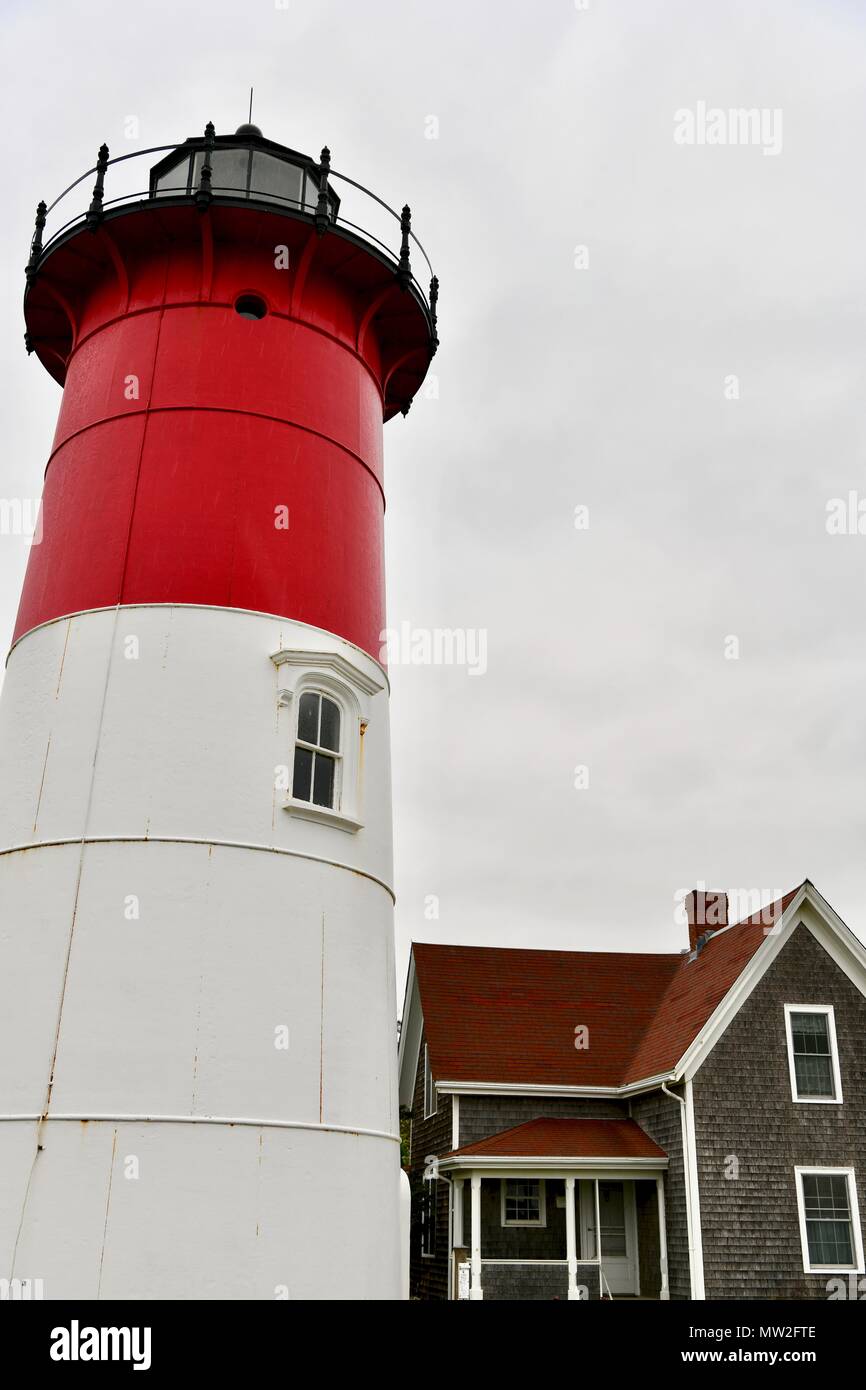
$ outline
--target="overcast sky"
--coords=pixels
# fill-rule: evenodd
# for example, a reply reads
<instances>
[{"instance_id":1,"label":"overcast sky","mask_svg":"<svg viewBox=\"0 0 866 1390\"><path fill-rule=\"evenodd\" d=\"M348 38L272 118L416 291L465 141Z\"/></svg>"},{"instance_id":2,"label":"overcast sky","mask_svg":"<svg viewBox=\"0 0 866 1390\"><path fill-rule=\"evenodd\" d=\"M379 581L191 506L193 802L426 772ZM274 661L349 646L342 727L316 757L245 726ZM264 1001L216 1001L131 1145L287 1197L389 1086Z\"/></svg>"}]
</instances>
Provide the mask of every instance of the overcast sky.
<instances>
[{"instance_id":1,"label":"overcast sky","mask_svg":"<svg viewBox=\"0 0 866 1390\"><path fill-rule=\"evenodd\" d=\"M828 502L866 495L864 383L866 8L854 0L533 0L216 0L138 5L4 1L3 18L4 184L2 346L2 496L38 497L61 393L23 346L20 298L34 207L90 165L103 138L117 154L198 134L209 118L225 134L245 119L250 84L255 86L254 118L269 137L315 155L328 142L336 165L398 206L406 199L441 280L438 390L386 427L389 624L486 633L487 669L394 666L392 705L399 990L411 939L561 948L679 950L674 896L697 883L766 896L810 877L860 937L866 937L866 767L865 534L828 534ZM764 139L741 145L675 141L698 107L765 110ZM20 538L0 537L0 643L8 648L28 547Z\"/></svg>"}]
</instances>

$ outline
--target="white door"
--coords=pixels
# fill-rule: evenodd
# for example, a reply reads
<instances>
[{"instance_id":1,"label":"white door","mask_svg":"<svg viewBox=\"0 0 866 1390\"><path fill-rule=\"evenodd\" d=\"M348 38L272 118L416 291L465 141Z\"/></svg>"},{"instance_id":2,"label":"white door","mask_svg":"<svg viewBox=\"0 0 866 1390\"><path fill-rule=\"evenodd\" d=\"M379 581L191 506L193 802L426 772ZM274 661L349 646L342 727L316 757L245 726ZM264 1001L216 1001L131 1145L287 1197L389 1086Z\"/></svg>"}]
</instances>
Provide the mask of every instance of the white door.
<instances>
[{"instance_id":1,"label":"white door","mask_svg":"<svg viewBox=\"0 0 866 1390\"><path fill-rule=\"evenodd\" d=\"M634 1186L631 1182L599 1181L599 1215L600 1219L602 1267L607 1285L613 1295L638 1294L637 1237ZM595 1183L583 1180L580 1184L582 1231L582 1248L592 1257L595 1253Z\"/></svg>"}]
</instances>

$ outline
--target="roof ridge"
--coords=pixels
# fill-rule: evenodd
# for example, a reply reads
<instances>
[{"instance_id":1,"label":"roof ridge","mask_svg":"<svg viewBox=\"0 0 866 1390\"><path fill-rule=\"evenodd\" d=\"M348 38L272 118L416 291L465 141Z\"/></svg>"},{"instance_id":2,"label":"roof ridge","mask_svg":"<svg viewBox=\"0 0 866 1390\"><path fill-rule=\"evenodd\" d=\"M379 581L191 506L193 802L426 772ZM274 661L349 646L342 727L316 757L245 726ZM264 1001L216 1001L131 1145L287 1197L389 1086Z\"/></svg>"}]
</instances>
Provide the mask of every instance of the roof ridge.
<instances>
[{"instance_id":1,"label":"roof ridge","mask_svg":"<svg viewBox=\"0 0 866 1390\"><path fill-rule=\"evenodd\" d=\"M611 951L558 948L482 945L413 940L410 944L412 951L416 947L431 947L437 949L460 951L485 951L503 954L512 953L532 954L541 956L560 955L571 957L578 956L596 956L608 959L627 956L633 958L643 958L655 960L664 959L678 961L682 954L678 951Z\"/></svg>"}]
</instances>

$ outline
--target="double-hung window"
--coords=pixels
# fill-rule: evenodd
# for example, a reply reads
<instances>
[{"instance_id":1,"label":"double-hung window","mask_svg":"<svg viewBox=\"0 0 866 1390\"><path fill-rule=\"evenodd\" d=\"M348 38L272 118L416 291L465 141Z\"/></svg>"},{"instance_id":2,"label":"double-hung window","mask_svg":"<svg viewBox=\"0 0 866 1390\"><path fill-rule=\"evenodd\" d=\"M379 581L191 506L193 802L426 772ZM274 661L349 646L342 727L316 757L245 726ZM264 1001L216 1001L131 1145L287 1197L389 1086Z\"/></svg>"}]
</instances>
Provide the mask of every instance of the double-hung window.
<instances>
[{"instance_id":1,"label":"double-hung window","mask_svg":"<svg viewBox=\"0 0 866 1390\"><path fill-rule=\"evenodd\" d=\"M785 1005L785 1014L792 1097L797 1103L842 1103L842 1091L833 1007L825 1005Z\"/></svg>"},{"instance_id":2,"label":"double-hung window","mask_svg":"<svg viewBox=\"0 0 866 1390\"><path fill-rule=\"evenodd\" d=\"M857 1198L856 1182L853 1168L812 1168L796 1167L795 1172L804 1268L806 1273L822 1273L863 1272L863 1248Z\"/></svg>"},{"instance_id":3,"label":"double-hung window","mask_svg":"<svg viewBox=\"0 0 866 1390\"><path fill-rule=\"evenodd\" d=\"M298 704L297 733L295 748L292 793L295 800L334 810L339 809L340 786L341 732L341 712L338 704L320 691L308 690L301 694Z\"/></svg>"},{"instance_id":4,"label":"double-hung window","mask_svg":"<svg viewBox=\"0 0 866 1390\"><path fill-rule=\"evenodd\" d=\"M501 1198L501 1221L503 1226L546 1226L546 1215L544 1181L540 1179L519 1179L503 1179Z\"/></svg>"}]
</instances>

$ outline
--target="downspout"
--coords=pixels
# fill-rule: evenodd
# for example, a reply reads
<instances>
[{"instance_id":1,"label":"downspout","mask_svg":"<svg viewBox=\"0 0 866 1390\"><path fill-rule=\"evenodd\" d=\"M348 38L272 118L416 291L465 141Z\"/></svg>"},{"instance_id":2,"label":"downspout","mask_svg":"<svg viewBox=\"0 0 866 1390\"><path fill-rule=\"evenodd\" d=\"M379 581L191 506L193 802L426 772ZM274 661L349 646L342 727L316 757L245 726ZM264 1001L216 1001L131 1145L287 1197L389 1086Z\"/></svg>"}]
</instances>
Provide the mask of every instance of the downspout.
<instances>
[{"instance_id":1,"label":"downspout","mask_svg":"<svg viewBox=\"0 0 866 1390\"><path fill-rule=\"evenodd\" d=\"M704 1298L702 1270L702 1256L699 1250L700 1230L697 1204L693 1184L697 1182L697 1164L690 1133L688 1107L685 1099L669 1089L667 1082L662 1082L661 1091L681 1106L681 1127L689 1252L690 1274L690 1292L693 1300L700 1300ZM686 1086L690 1088L690 1082L686 1081Z\"/></svg>"}]
</instances>

